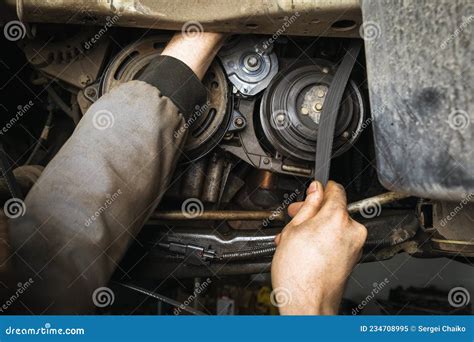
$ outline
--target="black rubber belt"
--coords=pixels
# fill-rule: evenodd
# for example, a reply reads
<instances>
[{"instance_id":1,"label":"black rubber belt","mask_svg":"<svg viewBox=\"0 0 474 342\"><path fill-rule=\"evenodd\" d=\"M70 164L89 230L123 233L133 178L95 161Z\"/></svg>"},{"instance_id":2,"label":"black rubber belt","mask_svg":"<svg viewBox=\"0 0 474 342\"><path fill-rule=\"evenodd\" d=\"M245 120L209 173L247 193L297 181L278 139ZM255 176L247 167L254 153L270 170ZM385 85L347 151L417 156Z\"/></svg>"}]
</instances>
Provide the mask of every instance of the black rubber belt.
<instances>
[{"instance_id":1,"label":"black rubber belt","mask_svg":"<svg viewBox=\"0 0 474 342\"><path fill-rule=\"evenodd\" d=\"M321 113L318 131L315 165L315 180L320 181L325 187L329 179L329 175L332 152L332 148L336 122L343 94L345 90L352 70L360 50L362 43L358 40L352 42L335 74L328 90L323 109Z\"/></svg>"}]
</instances>

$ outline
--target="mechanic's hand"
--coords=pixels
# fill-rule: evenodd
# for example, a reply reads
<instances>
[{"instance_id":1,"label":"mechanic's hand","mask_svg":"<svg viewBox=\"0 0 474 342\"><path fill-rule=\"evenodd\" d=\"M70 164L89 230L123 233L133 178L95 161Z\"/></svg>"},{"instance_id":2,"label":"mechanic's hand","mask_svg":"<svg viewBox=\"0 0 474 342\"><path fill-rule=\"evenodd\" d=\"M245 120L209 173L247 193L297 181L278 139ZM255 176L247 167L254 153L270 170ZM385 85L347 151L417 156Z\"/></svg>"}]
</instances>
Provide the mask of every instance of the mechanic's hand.
<instances>
[{"instance_id":1,"label":"mechanic's hand","mask_svg":"<svg viewBox=\"0 0 474 342\"><path fill-rule=\"evenodd\" d=\"M278 301L280 313L284 315L292 314L303 315L337 314L338 309L347 279L361 255L363 246L368 232L364 226L351 219L348 213L345 192L342 186L330 180L325 190L319 182L312 182L307 191L307 196L304 202L293 203L288 209L289 215L294 217L275 239L277 246L272 265L272 282L274 290L273 296Z\"/></svg>"}]
</instances>

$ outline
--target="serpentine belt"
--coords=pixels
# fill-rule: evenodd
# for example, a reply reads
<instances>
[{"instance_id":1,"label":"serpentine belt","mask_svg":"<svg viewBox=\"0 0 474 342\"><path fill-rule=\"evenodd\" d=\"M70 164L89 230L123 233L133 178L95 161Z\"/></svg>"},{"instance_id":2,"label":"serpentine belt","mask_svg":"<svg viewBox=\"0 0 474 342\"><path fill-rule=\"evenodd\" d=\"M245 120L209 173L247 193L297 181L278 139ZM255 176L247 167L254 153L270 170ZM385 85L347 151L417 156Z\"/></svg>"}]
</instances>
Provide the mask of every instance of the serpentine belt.
<instances>
[{"instance_id":1,"label":"serpentine belt","mask_svg":"<svg viewBox=\"0 0 474 342\"><path fill-rule=\"evenodd\" d=\"M317 136L317 142L315 164L315 180L319 181L325 187L329 179L329 174L336 121L343 94L345 90L352 70L360 50L361 46L361 40L352 42L334 76L329 87L323 109L321 113Z\"/></svg>"}]
</instances>

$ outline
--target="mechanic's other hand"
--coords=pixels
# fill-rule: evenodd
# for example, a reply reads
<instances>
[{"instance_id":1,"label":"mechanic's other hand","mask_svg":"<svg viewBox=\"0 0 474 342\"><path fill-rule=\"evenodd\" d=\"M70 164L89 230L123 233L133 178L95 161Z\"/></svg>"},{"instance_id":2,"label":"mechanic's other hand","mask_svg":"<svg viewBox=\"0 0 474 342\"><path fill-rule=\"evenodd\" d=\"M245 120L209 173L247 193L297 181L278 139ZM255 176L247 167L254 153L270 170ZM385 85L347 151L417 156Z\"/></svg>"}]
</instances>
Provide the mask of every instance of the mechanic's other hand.
<instances>
[{"instance_id":1,"label":"mechanic's other hand","mask_svg":"<svg viewBox=\"0 0 474 342\"><path fill-rule=\"evenodd\" d=\"M272 264L272 283L274 291L273 296L278 301L280 313L284 315L292 314L303 315L336 314L342 297L346 281L360 257L367 234L366 228L361 224L351 219L348 213L345 192L342 186L330 180L325 190L319 182L313 182L308 189L305 201L291 204L288 211L293 218L275 240L277 247Z\"/></svg>"}]
</instances>

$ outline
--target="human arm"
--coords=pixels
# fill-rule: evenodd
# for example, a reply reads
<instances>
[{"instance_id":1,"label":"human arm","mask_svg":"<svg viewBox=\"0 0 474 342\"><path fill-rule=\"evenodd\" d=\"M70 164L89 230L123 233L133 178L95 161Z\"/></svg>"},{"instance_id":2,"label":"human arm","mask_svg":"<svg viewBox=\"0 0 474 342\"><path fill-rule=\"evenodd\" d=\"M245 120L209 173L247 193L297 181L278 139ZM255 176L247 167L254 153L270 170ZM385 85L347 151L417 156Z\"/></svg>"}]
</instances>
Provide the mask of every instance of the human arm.
<instances>
[{"instance_id":1,"label":"human arm","mask_svg":"<svg viewBox=\"0 0 474 342\"><path fill-rule=\"evenodd\" d=\"M47 166L25 200L26 212L24 216L9 221L14 263L18 273L18 280L23 282L31 277L35 282L22 298L29 311L36 313L57 313L79 314L94 311L93 293L97 289L106 286L128 247L160 200L167 188L186 139L186 134L173 134L183 127L190 110L203 99L203 88L199 80L218 49L220 40L207 40L207 34L203 34L193 41L200 53L194 55L194 64L176 58L167 62L181 70L179 77L172 71L158 65L153 69L144 71L145 76L158 80L154 72L161 76L159 85L145 79L128 82L119 86L103 96L89 108L70 138ZM189 48L189 42L179 35L174 39L174 49ZM125 277L127 270L120 270Z\"/></svg>"}]
</instances>

